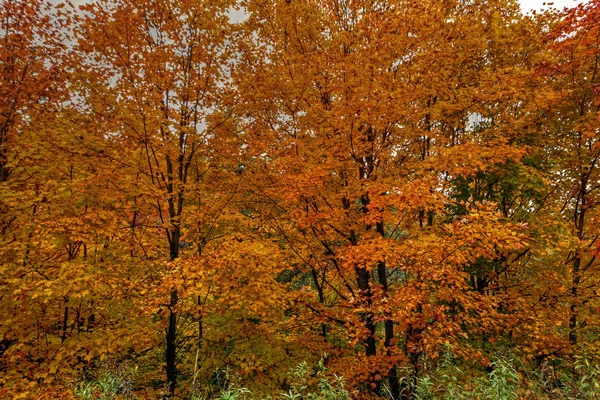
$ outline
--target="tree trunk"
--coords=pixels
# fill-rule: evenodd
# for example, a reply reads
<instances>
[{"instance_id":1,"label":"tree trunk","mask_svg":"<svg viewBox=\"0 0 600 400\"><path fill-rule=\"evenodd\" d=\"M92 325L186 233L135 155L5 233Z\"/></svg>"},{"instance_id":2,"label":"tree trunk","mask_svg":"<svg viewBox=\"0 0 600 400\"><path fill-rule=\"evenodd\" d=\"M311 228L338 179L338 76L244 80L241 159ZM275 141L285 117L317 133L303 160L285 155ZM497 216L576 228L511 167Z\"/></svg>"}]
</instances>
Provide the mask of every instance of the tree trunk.
<instances>
[{"instance_id":1,"label":"tree trunk","mask_svg":"<svg viewBox=\"0 0 600 400\"><path fill-rule=\"evenodd\" d=\"M166 334L166 352L165 356L166 364L166 372L170 395L174 395L177 382L176 353L176 338L177 334L176 329L177 319L177 315L172 308L178 303L178 295L176 290L172 289L170 294L169 313L169 323Z\"/></svg>"},{"instance_id":2,"label":"tree trunk","mask_svg":"<svg viewBox=\"0 0 600 400\"><path fill-rule=\"evenodd\" d=\"M166 350L165 355L167 380L169 388L170 395L174 396L177 381L178 373L176 365L176 355L177 351L176 347L177 331L177 315L175 308L178 302L178 294L176 288L172 288L170 293L169 312L169 322L166 334ZM170 235L169 246L170 244L170 257L172 261L179 257L180 230L179 226L175 226Z\"/></svg>"},{"instance_id":3,"label":"tree trunk","mask_svg":"<svg viewBox=\"0 0 600 400\"><path fill-rule=\"evenodd\" d=\"M384 340L384 345L386 348L386 355L391 355L390 348L393 344L394 334L394 322L390 319L388 315L385 315L384 326L385 337ZM388 372L388 379L390 387L391 400L398 400L400 395L399 385L397 373L397 366L394 364ZM378 279L379 283L382 287L384 296L388 296L388 287L386 265L383 261L378 264ZM376 228L378 233L383 237L385 237L384 225L382 221L377 223Z\"/></svg>"}]
</instances>

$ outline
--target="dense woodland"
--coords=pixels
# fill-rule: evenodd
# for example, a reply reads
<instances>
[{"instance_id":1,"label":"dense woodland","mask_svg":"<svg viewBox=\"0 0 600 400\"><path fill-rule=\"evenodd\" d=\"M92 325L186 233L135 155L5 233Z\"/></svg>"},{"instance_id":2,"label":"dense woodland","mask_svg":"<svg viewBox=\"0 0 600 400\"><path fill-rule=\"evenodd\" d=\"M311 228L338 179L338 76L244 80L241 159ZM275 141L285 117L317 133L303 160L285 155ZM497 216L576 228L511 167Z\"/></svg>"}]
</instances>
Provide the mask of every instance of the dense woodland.
<instances>
[{"instance_id":1,"label":"dense woodland","mask_svg":"<svg viewBox=\"0 0 600 400\"><path fill-rule=\"evenodd\" d=\"M592 0L576 7L524 16L514 0L94 0L80 6L33 0L1 0L0 15L0 397L35 399L83 398L198 399L220 398L355 399L600 399L600 0Z\"/></svg>"}]
</instances>

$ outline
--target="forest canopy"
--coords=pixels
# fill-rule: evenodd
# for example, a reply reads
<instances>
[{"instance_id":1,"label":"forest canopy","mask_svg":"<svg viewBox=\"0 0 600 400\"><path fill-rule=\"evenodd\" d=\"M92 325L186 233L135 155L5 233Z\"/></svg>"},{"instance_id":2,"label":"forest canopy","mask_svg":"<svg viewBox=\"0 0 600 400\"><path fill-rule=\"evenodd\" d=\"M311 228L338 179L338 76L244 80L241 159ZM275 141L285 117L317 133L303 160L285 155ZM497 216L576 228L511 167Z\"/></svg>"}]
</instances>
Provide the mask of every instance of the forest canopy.
<instances>
[{"instance_id":1,"label":"forest canopy","mask_svg":"<svg viewBox=\"0 0 600 400\"><path fill-rule=\"evenodd\" d=\"M19 399L175 398L179 399L252 398L321 399L595 399L600 391L600 0L590 0L573 8L523 15L515 0L91 0L82 5L34 0L1 0L0 11L0 397Z\"/></svg>"}]
</instances>

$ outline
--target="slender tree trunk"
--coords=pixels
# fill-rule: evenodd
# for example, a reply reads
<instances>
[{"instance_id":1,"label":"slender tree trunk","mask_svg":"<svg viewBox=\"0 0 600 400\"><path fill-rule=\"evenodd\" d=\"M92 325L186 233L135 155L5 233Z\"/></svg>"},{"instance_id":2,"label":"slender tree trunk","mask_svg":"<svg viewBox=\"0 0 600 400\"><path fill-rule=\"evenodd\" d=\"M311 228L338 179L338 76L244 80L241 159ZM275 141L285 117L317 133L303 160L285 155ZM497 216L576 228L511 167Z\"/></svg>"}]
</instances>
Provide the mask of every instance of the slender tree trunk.
<instances>
[{"instance_id":1,"label":"slender tree trunk","mask_svg":"<svg viewBox=\"0 0 600 400\"><path fill-rule=\"evenodd\" d=\"M578 293L578 288L580 281L579 271L580 267L580 259L578 254L573 262L572 273L572 284L571 288L572 302L570 306L569 329L569 342L573 345L577 345L577 328L578 312L577 305L575 304Z\"/></svg>"},{"instance_id":2,"label":"slender tree trunk","mask_svg":"<svg viewBox=\"0 0 600 400\"><path fill-rule=\"evenodd\" d=\"M177 384L178 373L176 365L176 355L177 351L176 347L177 331L177 315L175 308L179 300L176 288L172 288L170 293L169 312L169 322L166 333L166 351L165 355L166 367L166 372L170 395L174 395ZM169 241L170 249L170 257L172 261L179 257L180 231L179 226L175 226L171 232Z\"/></svg>"},{"instance_id":3,"label":"slender tree trunk","mask_svg":"<svg viewBox=\"0 0 600 400\"><path fill-rule=\"evenodd\" d=\"M166 372L170 395L174 396L177 385L178 372L176 364L177 346L177 323L178 317L175 309L179 299L176 287L171 288L169 306L169 321L166 334L166 349L165 354ZM179 256L181 232L180 219L182 214L183 200L182 194L179 187L176 198L174 189L173 176L173 165L169 156L167 156L166 161L168 181L166 185L167 192L172 196L168 201L169 213L169 222L174 226L167 233L171 261L176 260ZM179 182L185 182L185 178L182 174L182 159L180 154L179 161ZM180 146L180 152L182 151Z\"/></svg>"},{"instance_id":4,"label":"slender tree trunk","mask_svg":"<svg viewBox=\"0 0 600 400\"><path fill-rule=\"evenodd\" d=\"M407 356L412 367L410 374L407 379L404 379L399 389L400 394L399 397L400 400L410 400L414 398L413 391L418 374L418 362L421 352L411 349L411 343L423 330L415 328L410 324L406 333L406 339L404 351L406 356Z\"/></svg>"},{"instance_id":5,"label":"slender tree trunk","mask_svg":"<svg viewBox=\"0 0 600 400\"><path fill-rule=\"evenodd\" d=\"M10 121L8 117L4 122L2 127L0 130L0 182L7 182L10 174L10 169L6 166L7 154L7 146L8 128Z\"/></svg>"},{"instance_id":6,"label":"slender tree trunk","mask_svg":"<svg viewBox=\"0 0 600 400\"><path fill-rule=\"evenodd\" d=\"M400 392L397 371L397 367L394 363L388 372L388 379L390 387L391 400L398 400L400 396ZM385 337L384 340L384 345L386 348L386 355L390 355L390 349L393 344L394 334L394 322L390 319L388 315L385 315L384 326ZM388 292L388 287L386 265L383 261L378 264L378 280L383 289L384 296L387 296ZM384 225L382 221L377 223L376 230L383 237L385 236Z\"/></svg>"},{"instance_id":7,"label":"slender tree trunk","mask_svg":"<svg viewBox=\"0 0 600 400\"><path fill-rule=\"evenodd\" d=\"M319 302L323 306L325 305L323 284L319 280L318 274L315 268L311 266L311 273L315 286L317 290ZM321 324L321 335L326 343L327 340L327 325L323 321Z\"/></svg>"},{"instance_id":8,"label":"slender tree trunk","mask_svg":"<svg viewBox=\"0 0 600 400\"><path fill-rule=\"evenodd\" d=\"M359 289L361 300L367 310L370 310L372 301L372 293L370 283L370 274L369 269L355 265L355 271L358 289ZM365 354L368 356L376 356L375 328L374 317L371 311L367 311L362 313L361 314L361 319L368 333L368 337L364 340L365 348ZM358 243L357 237L354 231L351 231L350 238L350 242L355 247ZM363 206L363 210L365 213L369 202L368 198L365 194L361 199ZM343 202L345 210L350 207L350 202L345 198ZM360 176L364 176L364 172L361 168L359 172Z\"/></svg>"},{"instance_id":9,"label":"slender tree trunk","mask_svg":"<svg viewBox=\"0 0 600 400\"><path fill-rule=\"evenodd\" d=\"M577 300L580 281L581 263L582 252L578 249L573 258L571 276L572 280L571 285L571 292L572 298L570 307L569 328L569 342L573 345L577 345L577 327L578 313ZM584 234L585 218L587 203L586 205L587 185L587 176L582 174L581 185L581 189L578 197L574 214L574 221L578 239L583 239Z\"/></svg>"},{"instance_id":10,"label":"slender tree trunk","mask_svg":"<svg viewBox=\"0 0 600 400\"><path fill-rule=\"evenodd\" d=\"M364 342L365 344L365 354L368 356L372 356L376 355L375 326L373 312L367 311L361 314L361 318L368 332L368 335ZM369 282L369 272L366 268L356 267L356 271L358 286L363 302L368 310L370 308L372 300L372 293Z\"/></svg>"},{"instance_id":11,"label":"slender tree trunk","mask_svg":"<svg viewBox=\"0 0 600 400\"><path fill-rule=\"evenodd\" d=\"M165 357L166 363L166 372L170 395L174 395L177 382L176 353L176 341L177 333L176 329L177 321L177 314L173 309L176 305L178 301L178 295L176 290L172 289L170 294L169 313L169 323L166 334L166 353Z\"/></svg>"},{"instance_id":12,"label":"slender tree trunk","mask_svg":"<svg viewBox=\"0 0 600 400\"><path fill-rule=\"evenodd\" d=\"M67 328L69 312L68 306L66 304L67 300L65 299L64 315L63 316L62 326L61 343L65 341L67 336Z\"/></svg>"}]
</instances>

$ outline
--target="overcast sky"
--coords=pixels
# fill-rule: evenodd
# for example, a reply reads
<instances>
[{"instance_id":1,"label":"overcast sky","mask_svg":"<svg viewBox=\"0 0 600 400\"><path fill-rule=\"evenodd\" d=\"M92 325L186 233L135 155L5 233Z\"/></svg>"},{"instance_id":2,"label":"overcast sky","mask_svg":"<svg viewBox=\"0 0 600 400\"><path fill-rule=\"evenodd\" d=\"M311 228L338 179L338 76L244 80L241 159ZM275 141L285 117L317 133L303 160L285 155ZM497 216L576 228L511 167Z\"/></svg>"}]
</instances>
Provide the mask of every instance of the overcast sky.
<instances>
[{"instance_id":1,"label":"overcast sky","mask_svg":"<svg viewBox=\"0 0 600 400\"><path fill-rule=\"evenodd\" d=\"M533 9L539 10L543 8L543 3L547 3L551 0L519 0L523 11L527 12ZM554 7L561 9L564 7L571 7L579 3L585 2L582 0L553 0ZM71 0L75 4L83 4L88 0ZM57 3L62 0L52 0L52 2Z\"/></svg>"},{"instance_id":2,"label":"overcast sky","mask_svg":"<svg viewBox=\"0 0 600 400\"><path fill-rule=\"evenodd\" d=\"M551 0L518 0L520 1L523 12L527 12L533 9L539 10L543 8L543 3L547 3ZM580 3L585 2L581 0L553 0L553 7L561 9L565 7L572 7Z\"/></svg>"}]
</instances>

